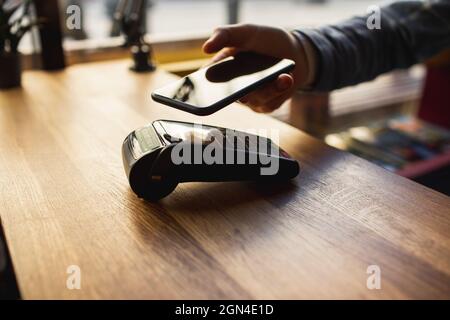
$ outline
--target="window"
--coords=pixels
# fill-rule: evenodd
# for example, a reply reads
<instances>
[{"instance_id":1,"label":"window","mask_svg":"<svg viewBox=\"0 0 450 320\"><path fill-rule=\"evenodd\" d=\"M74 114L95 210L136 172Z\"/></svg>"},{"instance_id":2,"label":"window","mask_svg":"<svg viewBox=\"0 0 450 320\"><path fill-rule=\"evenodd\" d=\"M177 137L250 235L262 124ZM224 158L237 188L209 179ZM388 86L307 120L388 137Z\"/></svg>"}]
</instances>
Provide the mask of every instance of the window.
<instances>
[{"instance_id":1,"label":"window","mask_svg":"<svg viewBox=\"0 0 450 320\"><path fill-rule=\"evenodd\" d=\"M379 0L146 0L146 30L152 40L171 39L185 39L206 37L216 26L232 22L242 22L264 24L292 28L298 26L313 26L340 21L352 15L365 13L368 6ZM118 46L122 42L118 36L118 30L114 28L113 17L118 4L120 0L59 0L62 21L65 37L65 49L81 48L85 45L91 48L97 46ZM82 26L80 30L67 30L65 22L68 16L66 10L69 5L77 5L81 10ZM23 42L21 47L23 52L30 52L35 45L33 45L32 37L28 36Z\"/></svg>"}]
</instances>

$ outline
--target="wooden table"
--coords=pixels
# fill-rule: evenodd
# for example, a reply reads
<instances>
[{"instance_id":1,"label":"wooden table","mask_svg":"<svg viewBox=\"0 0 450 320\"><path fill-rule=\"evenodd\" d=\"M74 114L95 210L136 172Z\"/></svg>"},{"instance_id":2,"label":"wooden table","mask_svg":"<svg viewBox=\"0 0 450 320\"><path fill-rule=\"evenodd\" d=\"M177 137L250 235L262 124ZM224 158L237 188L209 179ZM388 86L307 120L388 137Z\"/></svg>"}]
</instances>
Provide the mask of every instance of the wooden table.
<instances>
[{"instance_id":1,"label":"wooden table","mask_svg":"<svg viewBox=\"0 0 450 320\"><path fill-rule=\"evenodd\" d=\"M352 155L338 151L291 127L267 116L254 113L242 106L234 105L206 118L200 118L151 102L151 89L171 81L175 77L160 71L150 74L137 75L127 71L128 61L79 65L58 73L26 72L22 89L0 93L0 215L22 297L26 299L43 298L71 299L86 298L256 298L450 298L450 198L386 171ZM121 144L126 135L136 128L158 118L199 121L238 129L265 128L280 130L281 146L300 161L303 171L291 184L259 185L252 183L196 183L180 185L174 193L157 204L146 203L135 196L130 189L122 167ZM81 290L70 290L66 287L67 267L77 264L81 271ZM368 265L379 265L381 272L381 290L369 290L366 285Z\"/></svg>"}]
</instances>

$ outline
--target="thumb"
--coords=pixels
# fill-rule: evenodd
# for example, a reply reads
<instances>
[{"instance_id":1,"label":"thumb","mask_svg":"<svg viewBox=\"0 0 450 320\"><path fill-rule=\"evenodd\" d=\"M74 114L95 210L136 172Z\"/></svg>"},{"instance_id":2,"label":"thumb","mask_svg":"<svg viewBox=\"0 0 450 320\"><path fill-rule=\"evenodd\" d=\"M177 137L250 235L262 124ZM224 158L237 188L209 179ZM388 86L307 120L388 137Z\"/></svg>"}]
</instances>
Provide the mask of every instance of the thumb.
<instances>
[{"instance_id":1,"label":"thumb","mask_svg":"<svg viewBox=\"0 0 450 320\"><path fill-rule=\"evenodd\" d=\"M254 35L258 27L254 25L244 24L239 24L237 25L231 25L217 28L211 37L204 43L203 47L203 51L208 54L215 53L226 47L231 47L243 49L247 49L248 44Z\"/></svg>"}]
</instances>

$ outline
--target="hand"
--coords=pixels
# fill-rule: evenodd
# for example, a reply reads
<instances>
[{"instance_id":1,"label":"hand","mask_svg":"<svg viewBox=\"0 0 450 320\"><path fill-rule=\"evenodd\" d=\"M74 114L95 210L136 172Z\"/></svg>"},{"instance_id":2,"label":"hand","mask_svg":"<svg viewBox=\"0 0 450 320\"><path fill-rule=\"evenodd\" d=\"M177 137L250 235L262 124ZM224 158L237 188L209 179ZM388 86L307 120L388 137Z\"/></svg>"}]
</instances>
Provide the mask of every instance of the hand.
<instances>
[{"instance_id":1,"label":"hand","mask_svg":"<svg viewBox=\"0 0 450 320\"><path fill-rule=\"evenodd\" d=\"M242 24L238 25L231 25L217 28L211 37L204 43L203 48L204 52L209 54L216 53L213 58L213 62L220 60L235 54L240 51L251 51L272 56L279 58L287 58L295 61L296 65L295 69L290 73L281 74L276 80L260 88L240 99L240 102L247 105L257 112L271 112L280 107L282 103L290 97L300 87L305 84L308 78L308 68L305 53L302 44L291 33L279 28L247 24Z\"/></svg>"}]
</instances>

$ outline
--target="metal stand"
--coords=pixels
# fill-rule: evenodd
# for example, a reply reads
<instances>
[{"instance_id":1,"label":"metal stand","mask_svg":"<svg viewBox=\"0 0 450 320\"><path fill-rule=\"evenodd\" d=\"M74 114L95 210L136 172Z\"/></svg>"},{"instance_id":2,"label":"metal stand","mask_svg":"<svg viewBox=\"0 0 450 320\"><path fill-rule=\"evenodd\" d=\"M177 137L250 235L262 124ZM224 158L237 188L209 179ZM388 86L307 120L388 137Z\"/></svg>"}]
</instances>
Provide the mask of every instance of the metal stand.
<instances>
[{"instance_id":1,"label":"metal stand","mask_svg":"<svg viewBox=\"0 0 450 320\"><path fill-rule=\"evenodd\" d=\"M116 9L114 16L115 21L118 22L122 31L125 35L126 40L124 46L126 47L130 47L134 63L135 64L129 69L136 72L147 72L155 70L155 66L152 61L152 52L151 45L145 42L144 38L146 31L146 19L145 19L147 4L147 0L120 0Z\"/></svg>"}]
</instances>

